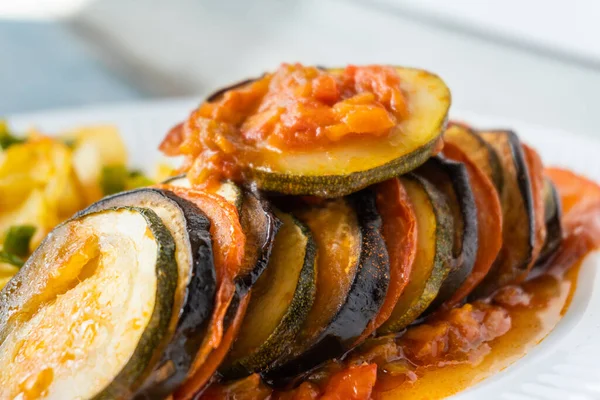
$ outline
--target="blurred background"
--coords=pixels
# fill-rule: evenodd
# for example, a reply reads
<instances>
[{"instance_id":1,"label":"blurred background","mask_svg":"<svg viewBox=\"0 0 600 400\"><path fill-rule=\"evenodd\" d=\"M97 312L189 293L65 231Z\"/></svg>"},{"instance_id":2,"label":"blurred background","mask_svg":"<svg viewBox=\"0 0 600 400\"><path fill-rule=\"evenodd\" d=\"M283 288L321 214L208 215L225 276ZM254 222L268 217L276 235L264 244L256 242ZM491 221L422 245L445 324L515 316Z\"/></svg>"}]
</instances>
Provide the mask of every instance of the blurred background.
<instances>
[{"instance_id":1,"label":"blurred background","mask_svg":"<svg viewBox=\"0 0 600 400\"><path fill-rule=\"evenodd\" d=\"M582 0L226 0L0 0L0 115L60 108L164 98L201 97L217 87L275 68L282 61L324 65L383 63L416 66L434 71L446 80L453 92L453 109L511 118L600 137L596 123L600 110L600 0Z\"/></svg>"}]
</instances>

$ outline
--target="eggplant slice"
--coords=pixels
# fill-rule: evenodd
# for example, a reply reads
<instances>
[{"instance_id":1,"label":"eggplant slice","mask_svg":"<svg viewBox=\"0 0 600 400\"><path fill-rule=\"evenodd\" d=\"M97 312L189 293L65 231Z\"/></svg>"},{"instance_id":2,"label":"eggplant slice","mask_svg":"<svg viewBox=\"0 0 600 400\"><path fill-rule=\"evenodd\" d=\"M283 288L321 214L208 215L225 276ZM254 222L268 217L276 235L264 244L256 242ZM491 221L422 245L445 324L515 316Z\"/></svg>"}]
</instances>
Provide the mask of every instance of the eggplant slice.
<instances>
[{"instance_id":1,"label":"eggplant slice","mask_svg":"<svg viewBox=\"0 0 600 400\"><path fill-rule=\"evenodd\" d=\"M450 122L443 136L445 142L452 143L469 156L472 161L491 179L499 193L502 191L504 183L503 169L498 155L492 146L491 146L474 130L470 127L464 124L455 122Z\"/></svg>"},{"instance_id":2,"label":"eggplant slice","mask_svg":"<svg viewBox=\"0 0 600 400\"><path fill-rule=\"evenodd\" d=\"M520 140L514 132L508 131L486 131L480 133L481 137L495 149L500 158L503 170L504 184L500 196L503 214L503 244L499 255L485 278L472 294L473 298L488 296L500 287L512 282L525 272L532 260L534 247L535 233L535 222L533 206L533 195L526 161Z\"/></svg>"},{"instance_id":3,"label":"eggplant slice","mask_svg":"<svg viewBox=\"0 0 600 400\"><path fill-rule=\"evenodd\" d=\"M562 240L562 225L561 221L562 217L562 212L560 198L557 189L550 179L546 178L544 184L544 193L545 205L544 209L546 229L547 233L546 239L537 261L538 265L543 265L558 248Z\"/></svg>"},{"instance_id":4,"label":"eggplant slice","mask_svg":"<svg viewBox=\"0 0 600 400\"><path fill-rule=\"evenodd\" d=\"M295 338L313 303L316 289L316 273L315 269L316 253L316 246L308 227L289 214L276 211L276 215L284 224L275 238L273 249L267 268L252 288L252 295L244 321L237 339L220 372L228 379L240 378L262 370L278 358Z\"/></svg>"},{"instance_id":5,"label":"eggplant slice","mask_svg":"<svg viewBox=\"0 0 600 400\"><path fill-rule=\"evenodd\" d=\"M170 394L186 377L197 350L201 344L213 307L216 285L216 279L213 261L211 238L209 233L210 222L198 207L168 191L154 188L144 188L117 194L106 198L90 206L80 214L110 209L115 207L134 206L152 209L161 219L171 233L176 243L176 256L178 268L178 283L171 326L172 338L165 348L155 371L150 375L137 395L142 396L150 394L154 397Z\"/></svg>"},{"instance_id":6,"label":"eggplant slice","mask_svg":"<svg viewBox=\"0 0 600 400\"><path fill-rule=\"evenodd\" d=\"M434 310L454 295L455 291L461 286L470 274L474 265L478 247L478 234L477 209L467 170L464 164L450 160L441 156L435 156L414 172L426 179L442 192L446 199L453 219L454 234L453 245L453 263L452 268L442 285L436 298L429 307L427 313Z\"/></svg>"},{"instance_id":7,"label":"eggplant slice","mask_svg":"<svg viewBox=\"0 0 600 400\"><path fill-rule=\"evenodd\" d=\"M12 398L129 398L151 371L169 337L178 282L178 270L174 238L155 212L150 209L133 207L122 207L81 214L53 230L42 243L15 277L0 293L0 357L3 366L0 372L0 398Z\"/></svg>"},{"instance_id":8,"label":"eggplant slice","mask_svg":"<svg viewBox=\"0 0 600 400\"><path fill-rule=\"evenodd\" d=\"M397 333L412 323L425 312L437 296L445 280L452 268L452 254L454 233L451 213L445 198L430 182L414 174L409 174L400 178L406 190L413 205L417 219L417 251L408 283L398 301L389 319L377 330L378 334Z\"/></svg>"},{"instance_id":9,"label":"eggplant slice","mask_svg":"<svg viewBox=\"0 0 600 400\"><path fill-rule=\"evenodd\" d=\"M295 377L308 371L326 361L340 356L346 352L378 312L385 298L389 281L389 259L381 231L382 221L377 211L374 193L370 190L364 190L347 197L329 201L299 210L294 210L294 215L309 227L317 243L317 285L314 303L294 342L289 343L285 353L261 375L266 381L276 386L286 385Z\"/></svg>"},{"instance_id":10,"label":"eggplant slice","mask_svg":"<svg viewBox=\"0 0 600 400\"><path fill-rule=\"evenodd\" d=\"M282 223L272 213L270 204L260 193L243 188L228 180L212 191L223 197L237 208L241 224L247 240L246 252L240 280L236 282L240 295L245 295L266 268L274 239ZM180 175L163 182L169 185L189 188L193 186L185 175Z\"/></svg>"}]
</instances>

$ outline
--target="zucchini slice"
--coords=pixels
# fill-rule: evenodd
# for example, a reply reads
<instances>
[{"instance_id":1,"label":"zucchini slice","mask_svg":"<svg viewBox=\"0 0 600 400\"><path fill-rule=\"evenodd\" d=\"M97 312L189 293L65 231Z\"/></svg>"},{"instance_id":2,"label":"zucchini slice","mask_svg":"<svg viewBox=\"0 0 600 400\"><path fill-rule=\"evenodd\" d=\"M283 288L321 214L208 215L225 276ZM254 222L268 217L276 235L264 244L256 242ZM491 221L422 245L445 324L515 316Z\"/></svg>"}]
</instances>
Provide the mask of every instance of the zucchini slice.
<instances>
[{"instance_id":1,"label":"zucchini slice","mask_svg":"<svg viewBox=\"0 0 600 400\"><path fill-rule=\"evenodd\" d=\"M144 188L117 194L103 199L84 210L80 215L120 207L133 206L151 209L159 216L175 240L178 271L178 281L170 330L172 338L163 351L161 359L154 372L140 388L139 394L151 393L156 396L169 394L184 381L207 328L208 321L213 309L214 298L216 290L216 281L210 233L210 223L204 213L193 204L168 191L154 188Z\"/></svg>"},{"instance_id":2,"label":"zucchini slice","mask_svg":"<svg viewBox=\"0 0 600 400\"><path fill-rule=\"evenodd\" d=\"M478 240L477 207L467 170L464 164L447 159L441 156L431 158L414 173L425 178L445 195L453 220L454 235L452 252L453 256L453 263L452 268L441 287L436 298L429 307L429 312L437 308L452 296L465 281L470 274L474 265L478 247Z\"/></svg>"},{"instance_id":3,"label":"zucchini slice","mask_svg":"<svg viewBox=\"0 0 600 400\"><path fill-rule=\"evenodd\" d=\"M294 211L295 215L310 228L317 245L317 283L314 303L294 343L289 343L285 353L262 374L265 379L275 385L285 384L292 378L315 367L323 362L340 356L352 346L378 312L385 298L389 282L389 260L384 240L381 234L381 219L377 211L375 196L371 190L364 190L348 197L327 201L322 204Z\"/></svg>"},{"instance_id":4,"label":"zucchini slice","mask_svg":"<svg viewBox=\"0 0 600 400\"><path fill-rule=\"evenodd\" d=\"M442 285L452 268L453 228L451 212L442 193L426 180L414 174L409 174L400 178L408 194L415 211L417 223L417 251L408 283L398 301L390 317L378 330L378 334L397 333L413 322L426 310L436 297Z\"/></svg>"},{"instance_id":5,"label":"zucchini slice","mask_svg":"<svg viewBox=\"0 0 600 400\"><path fill-rule=\"evenodd\" d=\"M274 148L265 141L254 143L238 143L244 154L238 161L245 179L252 181L262 190L294 195L312 195L331 198L347 195L373 184L412 170L427 160L431 155L440 149L441 137L446 125L448 111L451 101L450 91L440 77L423 70L395 66L401 82L401 89L408 105L408 116L403 119L384 136L364 135L357 134L340 141L329 144L324 148L283 151ZM182 125L178 125L167 137L163 143L167 147L170 142L178 142L184 135ZM221 90L208 98L207 102L211 103L227 98L228 90ZM326 69L332 75L343 76L344 68ZM253 84L252 80L233 86L239 90ZM231 143L243 142L239 137L227 137ZM177 155L179 150L167 151L171 155ZM192 112L191 119L196 117Z\"/></svg>"},{"instance_id":6,"label":"zucchini slice","mask_svg":"<svg viewBox=\"0 0 600 400\"><path fill-rule=\"evenodd\" d=\"M133 207L122 207L81 215L56 228L42 243L15 277L0 293L0 358L4 366L0 371L0 398L129 398L150 372L158 359L164 342L168 338L178 280L175 241L167 228L153 210Z\"/></svg>"},{"instance_id":7,"label":"zucchini slice","mask_svg":"<svg viewBox=\"0 0 600 400\"><path fill-rule=\"evenodd\" d=\"M562 225L561 221L562 217L562 212L560 200L557 189L553 183L549 178L546 178L544 184L544 208L545 222L547 234L545 242L538 259L536 262L539 264L543 264L558 248L562 240Z\"/></svg>"},{"instance_id":8,"label":"zucchini slice","mask_svg":"<svg viewBox=\"0 0 600 400\"><path fill-rule=\"evenodd\" d=\"M390 275L387 293L384 301L378 313L355 344L360 344L389 318L395 307L408 282L417 250L417 225L415 211L406 190L398 178L394 178L375 185L372 189L376 192L377 209L382 219L382 234L384 238L390 261Z\"/></svg>"},{"instance_id":9,"label":"zucchini slice","mask_svg":"<svg viewBox=\"0 0 600 400\"><path fill-rule=\"evenodd\" d=\"M503 244L499 255L486 277L474 291L473 296L478 297L487 296L498 288L514 281L527 271L533 258L536 231L534 209L534 201L528 167L520 140L514 132L508 131L486 131L480 133L481 137L495 149L500 158L503 170L504 184L500 196L503 213Z\"/></svg>"},{"instance_id":10,"label":"zucchini slice","mask_svg":"<svg viewBox=\"0 0 600 400\"><path fill-rule=\"evenodd\" d=\"M207 332L193 361L188 377L207 372L203 365L209 355L220 347L225 333L238 313L240 305L245 298L239 294L236 283L239 279L240 269L243 263L246 239L241 226L236 208L220 196L204 192L177 186L162 185L160 189L169 190L195 205L204 212L211 223L210 230L212 244L214 251L214 261L217 287L214 307Z\"/></svg>"},{"instance_id":11,"label":"zucchini slice","mask_svg":"<svg viewBox=\"0 0 600 400\"><path fill-rule=\"evenodd\" d=\"M443 136L444 142L453 144L468 156L493 182L499 193L502 191L504 179L502 166L496 150L480 137L478 133L467 125L451 121Z\"/></svg>"},{"instance_id":12,"label":"zucchini slice","mask_svg":"<svg viewBox=\"0 0 600 400\"><path fill-rule=\"evenodd\" d=\"M313 195L331 198L349 194L371 185L413 170L428 159L436 151L447 122L447 115L451 100L449 89L439 77L431 73L416 69L397 67L396 69L403 83L403 90L410 108L410 116L399 124L385 141L381 138L360 136L353 141L327 149L326 154L322 151L289 153L269 153L263 158L270 161L259 165L252 165L251 177L260 189L288 194L305 195ZM344 69L328 69L328 71L341 74ZM261 151L269 152L265 147Z\"/></svg>"},{"instance_id":13,"label":"zucchini slice","mask_svg":"<svg viewBox=\"0 0 600 400\"><path fill-rule=\"evenodd\" d=\"M502 245L502 210L497 190L490 178L478 167L474 159L470 158L470 154L465 153L453 143L446 142L443 151L444 156L462 163L466 167L473 192L477 210L478 245L476 257L472 272L461 286L456 290L451 298L444 303L441 309L449 309L461 303L484 278L487 274L498 255Z\"/></svg>"},{"instance_id":14,"label":"zucchini slice","mask_svg":"<svg viewBox=\"0 0 600 400\"><path fill-rule=\"evenodd\" d=\"M315 266L316 246L308 228L291 215L276 211L276 215L283 223L282 227L275 238L273 249L267 268L252 288L252 297L238 337L221 371L222 375L229 379L239 378L264 369L279 357L294 339L313 304L316 288L316 277Z\"/></svg>"}]
</instances>

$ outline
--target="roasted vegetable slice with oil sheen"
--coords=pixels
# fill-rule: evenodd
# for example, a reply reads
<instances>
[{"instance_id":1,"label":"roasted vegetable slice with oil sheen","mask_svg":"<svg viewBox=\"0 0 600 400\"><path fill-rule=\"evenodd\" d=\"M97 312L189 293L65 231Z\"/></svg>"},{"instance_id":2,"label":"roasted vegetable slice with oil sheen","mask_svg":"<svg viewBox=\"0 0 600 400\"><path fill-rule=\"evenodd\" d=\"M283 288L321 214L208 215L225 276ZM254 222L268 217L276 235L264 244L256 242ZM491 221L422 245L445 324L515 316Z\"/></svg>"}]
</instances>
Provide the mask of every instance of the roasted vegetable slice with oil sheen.
<instances>
[{"instance_id":1,"label":"roasted vegetable slice with oil sheen","mask_svg":"<svg viewBox=\"0 0 600 400\"><path fill-rule=\"evenodd\" d=\"M240 278L237 283L239 291L244 293L248 291L260 276L266 267L275 235L279 229L280 223L271 211L270 203L259 193L243 188L230 181L226 181L212 189L212 193L220 195L237 208L243 230L246 235L247 245L245 251L244 261L241 269ZM191 188L191 183L184 174L167 180L165 184L181 187Z\"/></svg>"},{"instance_id":2,"label":"roasted vegetable slice with oil sheen","mask_svg":"<svg viewBox=\"0 0 600 400\"><path fill-rule=\"evenodd\" d=\"M451 212L442 193L426 180L413 174L409 174L399 179L405 188L415 211L417 224L417 250L408 283L405 288L389 318L376 332L382 334L398 332L413 322L426 310L436 297L445 279L451 271L452 265L452 254L454 233Z\"/></svg>"},{"instance_id":3,"label":"roasted vegetable slice with oil sheen","mask_svg":"<svg viewBox=\"0 0 600 400\"><path fill-rule=\"evenodd\" d=\"M286 351L263 375L266 380L278 385L287 383L290 378L309 370L323 362L340 356L351 347L380 309L385 297L389 281L389 261L381 231L381 219L377 211L374 192L365 189L348 197L328 201L299 210L293 213L310 228L317 245L317 285L314 303L294 342L288 344Z\"/></svg>"},{"instance_id":4,"label":"roasted vegetable slice with oil sheen","mask_svg":"<svg viewBox=\"0 0 600 400\"><path fill-rule=\"evenodd\" d=\"M4 367L0 370L0 398L129 398L150 372L169 334L178 279L175 243L169 230L151 209L124 207L86 214L71 220L55 229L42 243L15 277L0 293L0 358Z\"/></svg>"},{"instance_id":5,"label":"roasted vegetable slice with oil sheen","mask_svg":"<svg viewBox=\"0 0 600 400\"><path fill-rule=\"evenodd\" d=\"M539 155L534 149L523 143L523 149L528 170L528 176L531 184L534 232L533 244L531 260L524 271L517 278L517 283L527 279L532 268L538 260L547 238L545 207L545 197L544 193L545 179L543 164Z\"/></svg>"},{"instance_id":6,"label":"roasted vegetable slice with oil sheen","mask_svg":"<svg viewBox=\"0 0 600 400\"><path fill-rule=\"evenodd\" d=\"M548 259L558 248L562 240L562 225L561 221L562 215L560 200L558 193L555 186L549 178L546 178L544 184L544 209L545 221L547 233L546 240L538 258L537 262L542 263Z\"/></svg>"},{"instance_id":7,"label":"roasted vegetable slice with oil sheen","mask_svg":"<svg viewBox=\"0 0 600 400\"><path fill-rule=\"evenodd\" d=\"M245 254L246 238L241 226L237 209L221 196L184 187L168 185L159 185L160 189L171 191L180 197L192 203L205 213L211 223L210 230L216 276L216 290L215 303L207 331L193 361L184 386L177 389L186 391L188 395L202 389L202 385L206 384L226 354L233 339L231 333L236 331L235 323L243 316L243 305L248 303L244 292L241 294L238 283Z\"/></svg>"},{"instance_id":8,"label":"roasted vegetable slice with oil sheen","mask_svg":"<svg viewBox=\"0 0 600 400\"><path fill-rule=\"evenodd\" d=\"M389 257L390 265L390 275L388 289L384 302L375 318L370 322L367 328L356 342L357 345L369 336L389 318L408 282L417 250L417 236L416 215L406 190L398 178L394 178L375 185L373 189L376 194L377 209L382 219L382 231Z\"/></svg>"},{"instance_id":9,"label":"roasted vegetable slice with oil sheen","mask_svg":"<svg viewBox=\"0 0 600 400\"><path fill-rule=\"evenodd\" d=\"M463 163L467 170L477 209L478 244L476 257L472 272L465 281L443 305L440 310L449 309L461 303L484 278L487 274L498 255L502 245L502 209L498 192L491 179L477 165L471 154L465 153L453 143L446 142L444 148L444 156L456 161Z\"/></svg>"},{"instance_id":10,"label":"roasted vegetable slice with oil sheen","mask_svg":"<svg viewBox=\"0 0 600 400\"><path fill-rule=\"evenodd\" d=\"M380 182L410 171L427 160L438 148L441 136L446 126L447 114L450 104L450 92L444 82L437 76L422 70L398 67L396 69L403 83L408 89L404 92L411 110L408 118L400 123L386 140L362 136L345 146L335 146L331 149L327 149L327 157L323 157L323 152L291 154L282 154L269 166L257 166L252 169L252 178L261 189L289 194L302 194L326 197L337 197L349 194L372 184ZM343 69L332 69L329 71L342 73Z\"/></svg>"},{"instance_id":11,"label":"roasted vegetable slice with oil sheen","mask_svg":"<svg viewBox=\"0 0 600 400\"><path fill-rule=\"evenodd\" d=\"M454 234L452 251L453 255L452 268L442 285L435 300L431 304L429 310L434 310L451 297L464 282L470 274L474 265L478 247L477 207L467 170L464 164L447 159L441 156L431 158L414 173L426 179L442 192L446 199L453 219Z\"/></svg>"},{"instance_id":12,"label":"roasted vegetable slice with oil sheen","mask_svg":"<svg viewBox=\"0 0 600 400\"><path fill-rule=\"evenodd\" d=\"M283 150L274 148L266 142L236 145L235 138L227 141L244 152L244 157L232 164L241 166L244 179L255 182L259 189L293 195L314 195L322 197L335 198L355 192L372 184L386 180L412 170L424 162L434 153L440 150L440 138L445 128L451 99L449 88L439 77L426 71L401 67L392 67L401 82L399 88L404 96L408 111L404 117L384 135L356 134L352 137L331 143L324 147L319 145L307 146L303 149ZM178 126L169 133L160 148L170 155L182 155L180 147L185 135L195 129L197 113L193 112L187 123ZM256 79L232 86L244 101L250 101L243 93L252 92L252 84L258 84ZM209 97L205 105L236 98L229 90L222 90ZM334 77L343 77L345 72L342 67L323 70ZM368 88L360 94L371 94ZM311 120L306 123L315 124L320 122ZM256 97L260 99L261 94L253 93Z\"/></svg>"},{"instance_id":13,"label":"roasted vegetable slice with oil sheen","mask_svg":"<svg viewBox=\"0 0 600 400\"><path fill-rule=\"evenodd\" d=\"M492 146L491 146L475 131L470 127L464 124L451 121L448 125L448 127L444 133L444 142L453 144L470 158L492 181L499 192L502 192L504 178L503 173L503 169L498 155Z\"/></svg>"},{"instance_id":14,"label":"roasted vegetable slice with oil sheen","mask_svg":"<svg viewBox=\"0 0 600 400\"><path fill-rule=\"evenodd\" d=\"M275 242L267 268L252 288L252 297L238 337L226 361L220 371L226 378L239 378L264 369L279 357L294 339L313 304L316 288L316 279L315 264L316 248L312 235L306 226L289 214L276 212L277 217L284 223L275 238Z\"/></svg>"},{"instance_id":15,"label":"roasted vegetable slice with oil sheen","mask_svg":"<svg viewBox=\"0 0 600 400\"><path fill-rule=\"evenodd\" d=\"M212 246L209 232L210 223L204 213L193 204L168 191L154 188L146 188L121 193L105 198L84 210L80 215L117 207L132 206L148 208L154 211L168 228L176 243L176 258L178 269L178 281L170 330L172 337L164 349L160 362L139 391L137 395L167 396L185 380L195 355L201 344L212 312L216 286L215 268L213 263Z\"/></svg>"},{"instance_id":16,"label":"roasted vegetable slice with oil sheen","mask_svg":"<svg viewBox=\"0 0 600 400\"><path fill-rule=\"evenodd\" d=\"M499 255L485 278L472 294L476 297L488 295L498 288L512 282L527 271L533 258L535 235L535 221L533 196L527 164L521 143L516 134L510 131L486 131L480 133L481 137L494 148L499 156L503 170L504 182L500 195L503 214L503 245Z\"/></svg>"}]
</instances>

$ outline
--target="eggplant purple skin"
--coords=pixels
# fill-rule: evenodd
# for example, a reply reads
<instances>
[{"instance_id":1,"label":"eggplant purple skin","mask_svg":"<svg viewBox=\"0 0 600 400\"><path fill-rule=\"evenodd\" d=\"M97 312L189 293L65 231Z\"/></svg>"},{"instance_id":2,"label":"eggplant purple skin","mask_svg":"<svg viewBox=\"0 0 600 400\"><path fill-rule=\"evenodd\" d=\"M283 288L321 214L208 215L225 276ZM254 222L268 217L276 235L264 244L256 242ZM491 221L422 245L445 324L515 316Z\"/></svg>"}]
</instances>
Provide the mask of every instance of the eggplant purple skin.
<instances>
[{"instance_id":1,"label":"eggplant purple skin","mask_svg":"<svg viewBox=\"0 0 600 400\"><path fill-rule=\"evenodd\" d=\"M548 197L545 202L545 221L547 234L546 239L537 261L535 268L543 267L548 259L551 257L561 244L563 231L561 222L562 216L562 208L559 194L554 184L548 179L546 179L546 184L549 185L549 190Z\"/></svg>"},{"instance_id":2,"label":"eggplant purple skin","mask_svg":"<svg viewBox=\"0 0 600 400\"><path fill-rule=\"evenodd\" d=\"M252 287L265 270L268 264L274 242L275 237L281 226L282 222L273 214L270 204L267 199L257 192L253 192L247 189L243 189L244 203L242 207L246 206L250 203L254 203L251 206L256 208L259 212L262 212L266 220L265 233L258 254L255 266L247 275L241 277L237 284L240 295L245 295ZM246 211L242 209L242 214ZM248 218L252 218L251 214Z\"/></svg>"},{"instance_id":3,"label":"eggplant purple skin","mask_svg":"<svg viewBox=\"0 0 600 400\"><path fill-rule=\"evenodd\" d=\"M463 217L463 231L461 235L462 242L460 252L460 254L454 256L452 269L444 281L435 299L430 305L423 315L427 315L436 309L447 300L454 295L455 291L463 284L472 271L476 258L478 246L478 236L477 209L467 170L464 164L447 159L442 156L436 156L427 161L436 168L444 171L450 180L458 201L460 210Z\"/></svg>"},{"instance_id":4,"label":"eggplant purple skin","mask_svg":"<svg viewBox=\"0 0 600 400\"><path fill-rule=\"evenodd\" d=\"M116 194L103 199L77 214L82 215L89 212L111 207L121 204L126 204L131 196L141 196L150 194L169 202L179 208L186 222L185 229L188 235L192 258L190 268L192 272L179 318L174 334L164 348L161 358L147 380L142 383L134 398L147 399L163 399L175 390L185 379L204 336L213 310L216 291L216 274L213 261L212 243L209 231L210 227L210 222L203 212L192 203L177 196L169 191L153 188L146 188Z\"/></svg>"},{"instance_id":5,"label":"eggplant purple skin","mask_svg":"<svg viewBox=\"0 0 600 400\"><path fill-rule=\"evenodd\" d=\"M223 327L225 331L234 320L237 313L240 302L248 293L252 287L267 267L270 257L275 237L281 226L282 222L272 213L270 203L261 195L244 189L244 203L243 207L247 206L249 202L253 202L255 207L260 207L260 212L263 212L266 219L265 234L254 266L248 274L236 278L234 282L236 287L236 291L226 312L223 322Z\"/></svg>"},{"instance_id":6,"label":"eggplant purple skin","mask_svg":"<svg viewBox=\"0 0 600 400\"><path fill-rule=\"evenodd\" d=\"M362 239L361 254L357 271L345 302L330 323L310 347L294 358L281 360L281 364L274 365L261 374L264 381L273 387L284 387L294 383L304 375L326 361L340 357L350 349L355 340L365 329L378 312L385 298L389 283L389 259L384 240L381 234L382 221L376 207L375 194L368 188L347 197L357 214Z\"/></svg>"},{"instance_id":7,"label":"eggplant purple skin","mask_svg":"<svg viewBox=\"0 0 600 400\"><path fill-rule=\"evenodd\" d=\"M478 285L467 299L467 301L472 301L480 298L489 296L500 287L511 282L515 278L525 271L532 260L535 237L535 223L533 199L528 169L524 153L520 140L515 132L508 130L485 131L485 133L500 135L507 135L512 157L517 173L517 182L527 216L527 221L522 222L527 225L529 239L527 244L528 248L528 257L522 260L520 264L516 266L512 277L508 276L500 276L496 263L492 267L482 282ZM506 174L503 175L507 179Z\"/></svg>"},{"instance_id":8,"label":"eggplant purple skin","mask_svg":"<svg viewBox=\"0 0 600 400\"><path fill-rule=\"evenodd\" d=\"M175 391L186 379L190 368L201 345L210 320L216 292L216 275L213 262L212 240L209 231L211 223L198 207L168 191L164 191L165 195L177 203L184 212L187 222L187 229L194 262L193 271L188 287L188 291L175 333L163 353L163 357L155 370L159 370L163 368L167 371L172 371L171 375L156 380L136 393L136 398L157 399L163 399ZM210 303L210 307L205 306Z\"/></svg>"}]
</instances>

